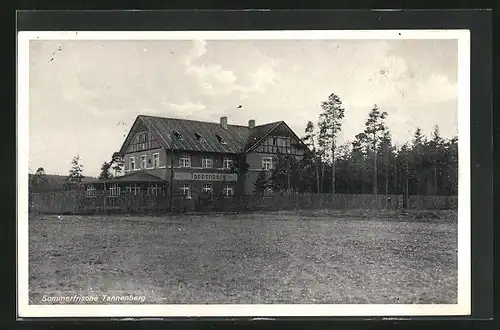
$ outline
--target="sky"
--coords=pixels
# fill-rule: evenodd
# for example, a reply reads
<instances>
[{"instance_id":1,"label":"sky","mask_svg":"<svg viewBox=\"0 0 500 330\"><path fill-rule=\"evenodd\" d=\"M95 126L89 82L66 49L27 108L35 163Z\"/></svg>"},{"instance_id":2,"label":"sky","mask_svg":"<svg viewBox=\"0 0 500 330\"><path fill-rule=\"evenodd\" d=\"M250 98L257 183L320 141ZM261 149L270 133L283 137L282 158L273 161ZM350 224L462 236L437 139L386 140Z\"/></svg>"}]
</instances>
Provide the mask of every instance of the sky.
<instances>
[{"instance_id":1,"label":"sky","mask_svg":"<svg viewBox=\"0 0 500 330\"><path fill-rule=\"evenodd\" d=\"M457 134L458 105L457 72L457 40L31 40L29 48L29 169L32 173L42 166L46 173L67 175L73 157L79 154L85 176L98 176L102 162L109 160L113 152L119 150L136 116L142 114L218 122L221 116L228 116L228 124L247 125L249 119L256 119L256 125L283 120L301 137L308 120L316 123L321 109L320 104L332 93L337 93L346 109L339 143L352 141L355 135L363 130L368 113L374 104L388 113L387 123L396 144L409 141L418 126L428 136L438 124L442 136L448 138Z\"/></svg>"}]
</instances>

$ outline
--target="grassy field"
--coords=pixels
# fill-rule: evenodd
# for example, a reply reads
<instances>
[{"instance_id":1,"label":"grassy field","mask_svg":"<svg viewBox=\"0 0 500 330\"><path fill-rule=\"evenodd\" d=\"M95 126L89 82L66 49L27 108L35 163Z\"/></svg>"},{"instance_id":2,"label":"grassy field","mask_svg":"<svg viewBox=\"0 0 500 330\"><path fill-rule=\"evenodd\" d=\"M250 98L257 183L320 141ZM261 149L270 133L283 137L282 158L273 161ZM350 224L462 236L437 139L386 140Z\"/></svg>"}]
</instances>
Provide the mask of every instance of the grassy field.
<instances>
[{"instance_id":1,"label":"grassy field","mask_svg":"<svg viewBox=\"0 0 500 330\"><path fill-rule=\"evenodd\" d=\"M257 214L163 217L115 216L41 216L31 218L29 226L29 279L31 304L42 304L42 296L97 295L144 295L147 303L378 303L456 303L457 289L457 212L402 213L398 212L373 213L358 211L343 212L310 211L306 212L276 212Z\"/></svg>"}]
</instances>

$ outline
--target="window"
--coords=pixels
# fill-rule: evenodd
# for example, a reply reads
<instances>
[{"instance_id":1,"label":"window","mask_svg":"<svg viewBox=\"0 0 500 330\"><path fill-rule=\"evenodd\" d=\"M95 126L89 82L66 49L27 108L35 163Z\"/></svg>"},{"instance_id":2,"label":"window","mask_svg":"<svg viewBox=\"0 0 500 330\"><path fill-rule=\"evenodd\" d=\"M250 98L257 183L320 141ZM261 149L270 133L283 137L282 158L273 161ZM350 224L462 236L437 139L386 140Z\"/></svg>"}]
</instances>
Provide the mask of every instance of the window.
<instances>
[{"instance_id":1,"label":"window","mask_svg":"<svg viewBox=\"0 0 500 330\"><path fill-rule=\"evenodd\" d=\"M208 184L203 184L202 190L204 193L208 193L208 194L212 193L212 184L210 183L206 183Z\"/></svg>"},{"instance_id":2,"label":"window","mask_svg":"<svg viewBox=\"0 0 500 330\"><path fill-rule=\"evenodd\" d=\"M183 139L183 138L180 132L176 131L173 131L173 136L180 141L184 140Z\"/></svg>"},{"instance_id":3,"label":"window","mask_svg":"<svg viewBox=\"0 0 500 330\"><path fill-rule=\"evenodd\" d=\"M140 195L140 190L141 192L140 186L139 186L135 184L134 185L130 185L125 188L126 193L130 195Z\"/></svg>"},{"instance_id":4,"label":"window","mask_svg":"<svg viewBox=\"0 0 500 330\"><path fill-rule=\"evenodd\" d=\"M205 138L199 134L197 133L195 133L196 138L201 142L206 142Z\"/></svg>"},{"instance_id":5,"label":"window","mask_svg":"<svg viewBox=\"0 0 500 330\"><path fill-rule=\"evenodd\" d=\"M188 154L183 154L179 159L179 166L182 167L191 167L191 156Z\"/></svg>"},{"instance_id":6,"label":"window","mask_svg":"<svg viewBox=\"0 0 500 330\"><path fill-rule=\"evenodd\" d=\"M140 165L141 167L141 169L145 169L147 165L146 162L147 155L146 157L146 155L142 155L140 159L141 159Z\"/></svg>"},{"instance_id":7,"label":"window","mask_svg":"<svg viewBox=\"0 0 500 330\"><path fill-rule=\"evenodd\" d=\"M223 168L229 169L230 167L231 169L232 163L233 162L231 158L227 156L226 155L223 159Z\"/></svg>"},{"instance_id":8,"label":"window","mask_svg":"<svg viewBox=\"0 0 500 330\"><path fill-rule=\"evenodd\" d=\"M202 158L202 167L205 168L212 168L213 166L213 160L211 156L205 155Z\"/></svg>"},{"instance_id":9,"label":"window","mask_svg":"<svg viewBox=\"0 0 500 330\"><path fill-rule=\"evenodd\" d=\"M223 195L226 197L231 197L233 194L233 189L231 185L230 184L226 184L225 186L224 184L223 191Z\"/></svg>"},{"instance_id":10,"label":"window","mask_svg":"<svg viewBox=\"0 0 500 330\"><path fill-rule=\"evenodd\" d=\"M135 170L135 159L134 157L130 157L130 170Z\"/></svg>"},{"instance_id":11,"label":"window","mask_svg":"<svg viewBox=\"0 0 500 330\"><path fill-rule=\"evenodd\" d=\"M88 185L85 192L86 197L96 197L96 187L95 189L94 185Z\"/></svg>"},{"instance_id":12,"label":"window","mask_svg":"<svg viewBox=\"0 0 500 330\"><path fill-rule=\"evenodd\" d=\"M220 136L220 135L216 134L216 137L219 142L220 143L224 145L225 145L227 144L228 143L223 140L222 136Z\"/></svg>"},{"instance_id":13,"label":"window","mask_svg":"<svg viewBox=\"0 0 500 330\"><path fill-rule=\"evenodd\" d=\"M190 186L188 184L184 184L180 186L180 191L183 197L187 198L191 198L190 190Z\"/></svg>"},{"instance_id":14,"label":"window","mask_svg":"<svg viewBox=\"0 0 500 330\"><path fill-rule=\"evenodd\" d=\"M109 190L109 196L111 197L115 197L119 196L121 192L121 188L116 184L112 185L111 185L108 190Z\"/></svg>"},{"instance_id":15,"label":"window","mask_svg":"<svg viewBox=\"0 0 500 330\"><path fill-rule=\"evenodd\" d=\"M262 168L265 170L271 170L272 166L272 158L270 157L263 157L262 160Z\"/></svg>"},{"instance_id":16,"label":"window","mask_svg":"<svg viewBox=\"0 0 500 330\"><path fill-rule=\"evenodd\" d=\"M164 192L162 188L155 184L153 185L148 186L147 191L147 195L150 196L163 196L164 194Z\"/></svg>"},{"instance_id":17,"label":"window","mask_svg":"<svg viewBox=\"0 0 500 330\"><path fill-rule=\"evenodd\" d=\"M153 168L158 168L159 166L159 153L155 153L154 155L153 153Z\"/></svg>"}]
</instances>

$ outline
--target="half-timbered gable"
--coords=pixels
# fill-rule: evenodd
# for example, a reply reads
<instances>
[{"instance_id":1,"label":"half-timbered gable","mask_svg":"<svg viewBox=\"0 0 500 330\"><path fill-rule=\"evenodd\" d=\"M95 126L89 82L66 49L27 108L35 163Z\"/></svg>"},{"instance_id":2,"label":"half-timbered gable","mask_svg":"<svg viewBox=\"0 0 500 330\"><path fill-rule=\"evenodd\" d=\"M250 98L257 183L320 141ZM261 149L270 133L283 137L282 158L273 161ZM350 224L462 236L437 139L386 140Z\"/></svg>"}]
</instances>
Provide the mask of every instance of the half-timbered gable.
<instances>
[{"instance_id":1,"label":"half-timbered gable","mask_svg":"<svg viewBox=\"0 0 500 330\"><path fill-rule=\"evenodd\" d=\"M279 122L274 128L261 137L259 141L249 148L246 152L251 152L269 154L277 154L279 153L288 155L303 156L307 148L300 139L290 128L285 122Z\"/></svg>"}]
</instances>

